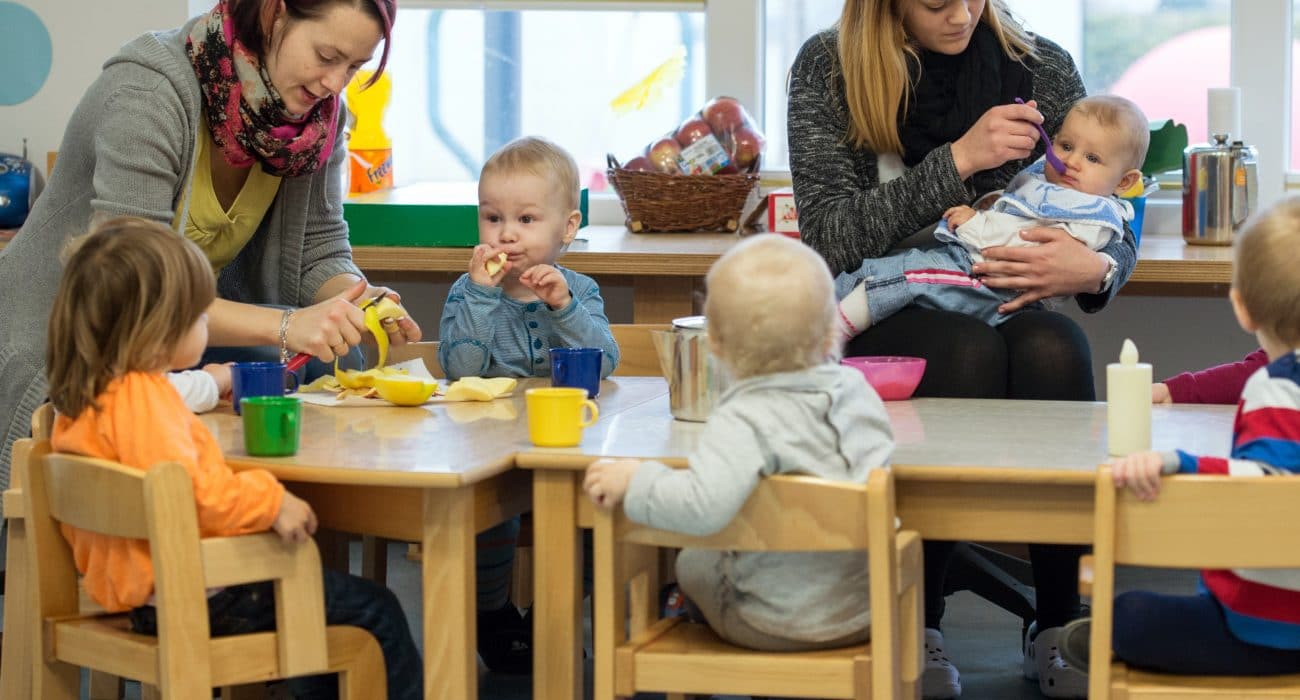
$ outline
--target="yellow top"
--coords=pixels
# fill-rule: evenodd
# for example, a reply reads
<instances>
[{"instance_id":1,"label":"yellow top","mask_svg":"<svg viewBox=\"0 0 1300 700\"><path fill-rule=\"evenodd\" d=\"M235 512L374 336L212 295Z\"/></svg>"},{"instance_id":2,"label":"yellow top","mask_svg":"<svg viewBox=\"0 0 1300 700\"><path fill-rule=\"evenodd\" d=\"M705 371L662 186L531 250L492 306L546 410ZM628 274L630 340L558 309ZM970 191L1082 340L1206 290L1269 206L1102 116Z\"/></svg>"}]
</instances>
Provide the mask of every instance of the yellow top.
<instances>
[{"instance_id":1,"label":"yellow top","mask_svg":"<svg viewBox=\"0 0 1300 700\"><path fill-rule=\"evenodd\" d=\"M228 210L223 209L216 195L212 179L211 158L216 146L206 125L201 127L196 165L192 177L188 219L185 224L185 236L198 245L209 260L215 273L231 262L254 234L277 194L281 178L267 173L260 167L252 167L243 186Z\"/></svg>"}]
</instances>

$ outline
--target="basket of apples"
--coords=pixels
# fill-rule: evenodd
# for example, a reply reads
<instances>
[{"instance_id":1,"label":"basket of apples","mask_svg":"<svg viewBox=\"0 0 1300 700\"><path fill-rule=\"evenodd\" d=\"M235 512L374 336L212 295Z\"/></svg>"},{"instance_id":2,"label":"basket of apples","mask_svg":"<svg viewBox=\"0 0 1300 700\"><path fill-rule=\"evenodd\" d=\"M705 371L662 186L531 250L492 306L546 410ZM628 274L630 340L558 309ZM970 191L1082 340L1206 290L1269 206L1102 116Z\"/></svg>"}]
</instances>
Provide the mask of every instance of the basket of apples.
<instances>
[{"instance_id":1,"label":"basket of apples","mask_svg":"<svg viewBox=\"0 0 1300 700\"><path fill-rule=\"evenodd\" d=\"M611 154L607 175L619 196L626 215L626 226L634 232L736 231L740 226L742 210L750 193L759 181L758 169L765 140L742 105L735 98L717 96L673 131L648 145L643 152L621 165Z\"/></svg>"}]
</instances>

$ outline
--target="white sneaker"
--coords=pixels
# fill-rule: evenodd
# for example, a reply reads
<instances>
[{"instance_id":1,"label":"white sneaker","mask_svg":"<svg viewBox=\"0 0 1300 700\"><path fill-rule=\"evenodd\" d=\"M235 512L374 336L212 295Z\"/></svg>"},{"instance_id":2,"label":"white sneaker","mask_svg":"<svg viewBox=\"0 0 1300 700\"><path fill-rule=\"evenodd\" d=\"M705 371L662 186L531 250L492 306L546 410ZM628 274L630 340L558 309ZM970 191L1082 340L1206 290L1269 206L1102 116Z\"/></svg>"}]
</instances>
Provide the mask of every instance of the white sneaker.
<instances>
[{"instance_id":1,"label":"white sneaker","mask_svg":"<svg viewBox=\"0 0 1300 700\"><path fill-rule=\"evenodd\" d=\"M1059 643L1063 628L1059 626L1046 629L1037 634L1030 645L1036 668L1040 692L1047 697L1056 698L1087 698L1088 674L1068 665L1060 654ZM1028 652L1025 659L1028 663Z\"/></svg>"},{"instance_id":2,"label":"white sneaker","mask_svg":"<svg viewBox=\"0 0 1300 700\"><path fill-rule=\"evenodd\" d=\"M924 637L925 661L921 676L922 696L924 700L947 700L960 697L961 689L958 671L944 654L944 641L942 633L938 629L926 628Z\"/></svg>"}]
</instances>

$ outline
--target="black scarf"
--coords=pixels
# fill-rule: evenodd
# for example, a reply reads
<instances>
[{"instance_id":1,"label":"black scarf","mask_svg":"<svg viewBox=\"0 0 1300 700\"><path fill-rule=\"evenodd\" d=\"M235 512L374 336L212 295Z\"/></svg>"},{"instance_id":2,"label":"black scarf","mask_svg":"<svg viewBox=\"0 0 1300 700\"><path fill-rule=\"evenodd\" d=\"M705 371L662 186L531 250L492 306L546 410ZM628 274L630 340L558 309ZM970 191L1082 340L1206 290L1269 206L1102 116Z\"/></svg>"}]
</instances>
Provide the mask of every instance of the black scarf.
<instances>
[{"instance_id":1,"label":"black scarf","mask_svg":"<svg viewBox=\"0 0 1300 700\"><path fill-rule=\"evenodd\" d=\"M920 49L918 62L909 58L910 101L900 113L899 132L904 150L903 161L909 168L918 163L933 150L958 139L992 106L1012 103L1017 96L1029 101L1033 95L1033 75L1029 68L1007 56L992 29L982 22L977 25L967 49L959 55L951 56Z\"/></svg>"}]
</instances>

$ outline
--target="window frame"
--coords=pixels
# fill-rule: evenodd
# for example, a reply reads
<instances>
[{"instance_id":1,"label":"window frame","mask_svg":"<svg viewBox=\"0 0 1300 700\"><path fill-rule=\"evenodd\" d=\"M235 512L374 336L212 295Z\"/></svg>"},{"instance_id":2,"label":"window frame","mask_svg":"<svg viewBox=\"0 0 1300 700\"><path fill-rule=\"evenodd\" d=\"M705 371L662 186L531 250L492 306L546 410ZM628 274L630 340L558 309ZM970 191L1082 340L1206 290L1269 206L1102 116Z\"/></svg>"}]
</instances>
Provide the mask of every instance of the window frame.
<instances>
[{"instance_id":1,"label":"window frame","mask_svg":"<svg viewBox=\"0 0 1300 700\"><path fill-rule=\"evenodd\" d=\"M1290 145L1290 124L1292 17L1293 0L1231 0L1231 22L1230 85L1242 88L1243 130L1249 143L1257 148L1261 204L1281 198L1285 189L1300 189L1300 171L1291 170L1288 160ZM703 11L705 15L705 88L708 95L728 94L753 107L756 118L763 120L764 90L765 0L402 0L402 8L508 10L624 10ZM592 197L592 220L601 223L621 222L622 214L614 194ZM764 182L789 183L789 170L764 170Z\"/></svg>"}]
</instances>

